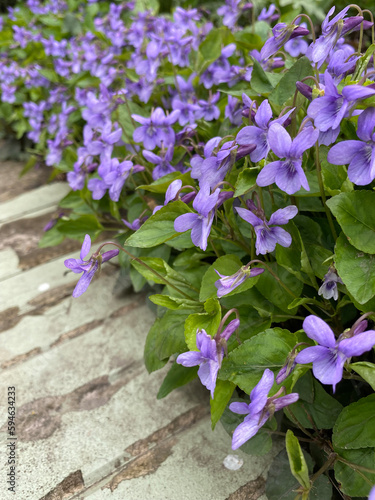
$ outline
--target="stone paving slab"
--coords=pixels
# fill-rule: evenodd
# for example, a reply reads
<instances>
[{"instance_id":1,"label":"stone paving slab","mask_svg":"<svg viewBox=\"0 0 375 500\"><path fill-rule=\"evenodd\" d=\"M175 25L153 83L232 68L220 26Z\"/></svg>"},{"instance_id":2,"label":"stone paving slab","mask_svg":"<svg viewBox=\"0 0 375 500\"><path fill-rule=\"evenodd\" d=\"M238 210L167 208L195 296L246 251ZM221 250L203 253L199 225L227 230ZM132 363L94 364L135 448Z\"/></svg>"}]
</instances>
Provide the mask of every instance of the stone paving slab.
<instances>
[{"instance_id":1,"label":"stone paving slab","mask_svg":"<svg viewBox=\"0 0 375 500\"><path fill-rule=\"evenodd\" d=\"M31 214L40 214L45 213L45 210L51 211L58 203L69 191L69 186L64 183L54 183L48 185L42 186L16 197L1 204L0 221L0 226L5 223L18 219L24 216L31 216Z\"/></svg>"},{"instance_id":2,"label":"stone paving slab","mask_svg":"<svg viewBox=\"0 0 375 500\"><path fill-rule=\"evenodd\" d=\"M143 348L146 334L155 317L145 302L145 294L116 293L117 269L111 265L104 266L102 275L80 299L72 299L71 294L78 277L70 272L66 275L63 260L78 255L76 242L42 253L36 248L38 231L43 220L49 217L67 190L63 183L56 183L27 191L27 187L16 188L14 175L8 177L5 200L0 206L0 317L0 460L2 473L7 470L6 390L15 385L17 393L17 491L16 496L6 490L4 476L0 481L0 499L35 500L87 499L92 500L264 500L264 478L271 456L257 458L235 451L245 462L239 471L228 470L223 465L224 458L231 453L230 439L220 425L212 433L209 412L209 393L197 380L160 401L155 397L168 367L149 375L143 365Z\"/></svg>"},{"instance_id":3,"label":"stone paving slab","mask_svg":"<svg viewBox=\"0 0 375 500\"><path fill-rule=\"evenodd\" d=\"M101 324L112 315L122 315L138 305L139 300L132 295L113 295L112 292L118 276L114 274L107 276L103 273L101 277L92 283L86 293L78 300L71 298L71 292L74 284L65 291L66 297L61 299L61 295L57 295L57 300L43 306L23 315L17 316L17 311L14 311L16 325L12 328L2 330L0 325L0 366L4 368L17 362L23 356L22 361L26 360L27 354L37 349L44 352L66 341L83 334ZM48 296L49 291L39 294ZM54 289L52 289L50 298L53 297ZM84 309L85 314L81 315Z\"/></svg>"}]
</instances>

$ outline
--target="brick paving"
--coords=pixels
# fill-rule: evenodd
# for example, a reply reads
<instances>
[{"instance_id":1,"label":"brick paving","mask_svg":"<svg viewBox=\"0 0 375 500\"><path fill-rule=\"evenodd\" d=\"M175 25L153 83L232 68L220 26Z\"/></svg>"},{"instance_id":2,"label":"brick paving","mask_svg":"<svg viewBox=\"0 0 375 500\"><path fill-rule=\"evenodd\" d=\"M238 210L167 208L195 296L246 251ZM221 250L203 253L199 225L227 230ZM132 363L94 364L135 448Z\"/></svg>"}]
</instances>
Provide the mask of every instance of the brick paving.
<instances>
[{"instance_id":1,"label":"brick paving","mask_svg":"<svg viewBox=\"0 0 375 500\"><path fill-rule=\"evenodd\" d=\"M229 438L220 424L211 432L208 392L196 381L159 401L155 397L167 369L149 375L143 365L143 346L147 332L154 319L143 294L136 294L117 286L118 269L107 264L102 273L80 299L72 299L71 294L77 280L77 275L64 272L63 259L78 256L80 245L72 240L52 249L38 249L38 243L44 224L56 211L58 201L67 193L67 186L62 181L45 185L46 172L35 172L18 179L23 164L7 162L0 165L2 188L0 199L0 372L0 498L4 500L57 500L78 499L101 500L266 500L264 493L265 476L271 457L252 457L236 451L245 464L237 471L225 469L223 460L231 451ZM7 389L15 385L17 407L16 494L7 491Z\"/></svg>"}]
</instances>

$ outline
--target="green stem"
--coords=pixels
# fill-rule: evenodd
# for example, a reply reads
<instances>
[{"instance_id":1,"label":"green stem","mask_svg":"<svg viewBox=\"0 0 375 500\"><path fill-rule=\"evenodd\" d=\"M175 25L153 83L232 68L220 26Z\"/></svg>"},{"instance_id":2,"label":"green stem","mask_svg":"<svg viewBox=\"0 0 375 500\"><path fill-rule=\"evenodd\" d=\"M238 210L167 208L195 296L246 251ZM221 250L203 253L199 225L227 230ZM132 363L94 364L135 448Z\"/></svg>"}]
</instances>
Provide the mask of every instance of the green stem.
<instances>
[{"instance_id":1,"label":"green stem","mask_svg":"<svg viewBox=\"0 0 375 500\"><path fill-rule=\"evenodd\" d=\"M361 470L361 471L373 474L375 474L375 470L361 466L357 464L352 463L344 459L340 456L337 456L337 460L347 465L356 470Z\"/></svg>"},{"instance_id":2,"label":"green stem","mask_svg":"<svg viewBox=\"0 0 375 500\"><path fill-rule=\"evenodd\" d=\"M220 256L220 255L216 248L214 244L211 236L210 235L208 239L217 258L221 257Z\"/></svg>"},{"instance_id":3,"label":"green stem","mask_svg":"<svg viewBox=\"0 0 375 500\"><path fill-rule=\"evenodd\" d=\"M311 483L312 483L319 478L318 477L331 467L338 458L337 454L335 453L331 453L328 458L327 460L322 466L310 479Z\"/></svg>"},{"instance_id":4,"label":"green stem","mask_svg":"<svg viewBox=\"0 0 375 500\"><path fill-rule=\"evenodd\" d=\"M145 263L144 261L137 257L132 254L119 244L111 241L112 242L106 242L100 245L96 252L93 255L94 257L99 255L102 248L106 245L110 244L115 246L128 255L131 259L136 261L151 272L166 284L175 290L183 296L189 300L198 301L181 290L177 287L171 283L164 277ZM200 291L192 287L191 288L198 292Z\"/></svg>"},{"instance_id":5,"label":"green stem","mask_svg":"<svg viewBox=\"0 0 375 500\"><path fill-rule=\"evenodd\" d=\"M319 146L318 142L315 143L316 161L316 169L320 192L323 204L325 211L329 224L335 243L337 239L337 234L334 225L331 213L326 203L326 199L323 182L321 170L321 166L319 156Z\"/></svg>"}]
</instances>

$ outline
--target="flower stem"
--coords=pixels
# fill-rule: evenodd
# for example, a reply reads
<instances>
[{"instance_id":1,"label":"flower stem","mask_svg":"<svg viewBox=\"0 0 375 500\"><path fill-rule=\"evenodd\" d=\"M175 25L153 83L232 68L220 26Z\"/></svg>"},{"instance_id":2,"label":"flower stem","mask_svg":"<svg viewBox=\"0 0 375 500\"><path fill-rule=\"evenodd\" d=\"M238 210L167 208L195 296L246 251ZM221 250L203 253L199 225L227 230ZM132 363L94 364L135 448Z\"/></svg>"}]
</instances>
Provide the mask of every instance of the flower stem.
<instances>
[{"instance_id":1,"label":"flower stem","mask_svg":"<svg viewBox=\"0 0 375 500\"><path fill-rule=\"evenodd\" d=\"M323 204L325 211L329 224L335 243L337 239L337 234L334 225L331 213L326 203L326 199L323 182L321 170L321 166L319 156L319 146L318 142L315 143L316 159L316 169L320 192Z\"/></svg>"},{"instance_id":2,"label":"flower stem","mask_svg":"<svg viewBox=\"0 0 375 500\"><path fill-rule=\"evenodd\" d=\"M311 483L312 483L319 478L318 477L331 467L338 458L337 454L335 453L331 453L328 458L327 460L322 466L310 479Z\"/></svg>"}]
</instances>

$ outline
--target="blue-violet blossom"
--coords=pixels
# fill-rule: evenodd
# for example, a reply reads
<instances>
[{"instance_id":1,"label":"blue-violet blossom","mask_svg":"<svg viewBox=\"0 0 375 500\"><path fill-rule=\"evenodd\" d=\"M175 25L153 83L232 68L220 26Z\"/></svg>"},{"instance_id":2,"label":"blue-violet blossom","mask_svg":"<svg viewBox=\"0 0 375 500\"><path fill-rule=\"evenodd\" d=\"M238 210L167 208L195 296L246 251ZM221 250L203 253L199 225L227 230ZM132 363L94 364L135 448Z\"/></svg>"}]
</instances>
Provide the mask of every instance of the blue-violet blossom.
<instances>
[{"instance_id":1,"label":"blue-violet blossom","mask_svg":"<svg viewBox=\"0 0 375 500\"><path fill-rule=\"evenodd\" d=\"M293 194L301 188L301 184L308 192L310 190L306 176L302 168L302 154L308 149L317 141L320 132L310 127L306 127L292 140L286 130L278 122L271 125L268 134L268 141L273 152L280 158L285 158L285 160L272 162L264 166L257 178L257 185L262 187L267 186L275 182L277 186L288 194Z\"/></svg>"},{"instance_id":2,"label":"blue-violet blossom","mask_svg":"<svg viewBox=\"0 0 375 500\"><path fill-rule=\"evenodd\" d=\"M239 414L246 414L244 421L234 430L232 441L232 449L236 450L255 435L268 419L273 416L274 412L296 402L300 396L296 393L293 393L279 397L281 390L271 398L267 396L272 387L274 382L274 374L268 367L264 372L261 379L251 392L250 397L250 404L243 402L234 402L229 405L229 409L233 412Z\"/></svg>"},{"instance_id":3,"label":"blue-violet blossom","mask_svg":"<svg viewBox=\"0 0 375 500\"><path fill-rule=\"evenodd\" d=\"M64 261L64 265L69 269L75 273L83 273L78 282L72 294L75 298L83 294L87 289L96 272L100 267L101 263L105 262L118 255L119 250L110 250L101 254L91 256L88 260L84 260L91 248L91 237L86 233L82 246L79 259L70 258Z\"/></svg>"},{"instance_id":4,"label":"blue-violet blossom","mask_svg":"<svg viewBox=\"0 0 375 500\"><path fill-rule=\"evenodd\" d=\"M310 315L303 321L303 327L308 337L316 341L318 345L303 349L296 357L296 362L302 364L313 363L313 374L322 384L329 384L333 386L333 392L335 392L336 384L341 381L343 374L343 369L345 362L349 360L352 356L359 356L368 351L375 345L375 331L371 330L365 331L367 327L367 321L357 321L350 330L344 331L336 340L333 331L323 320L316 316Z\"/></svg>"}]
</instances>

